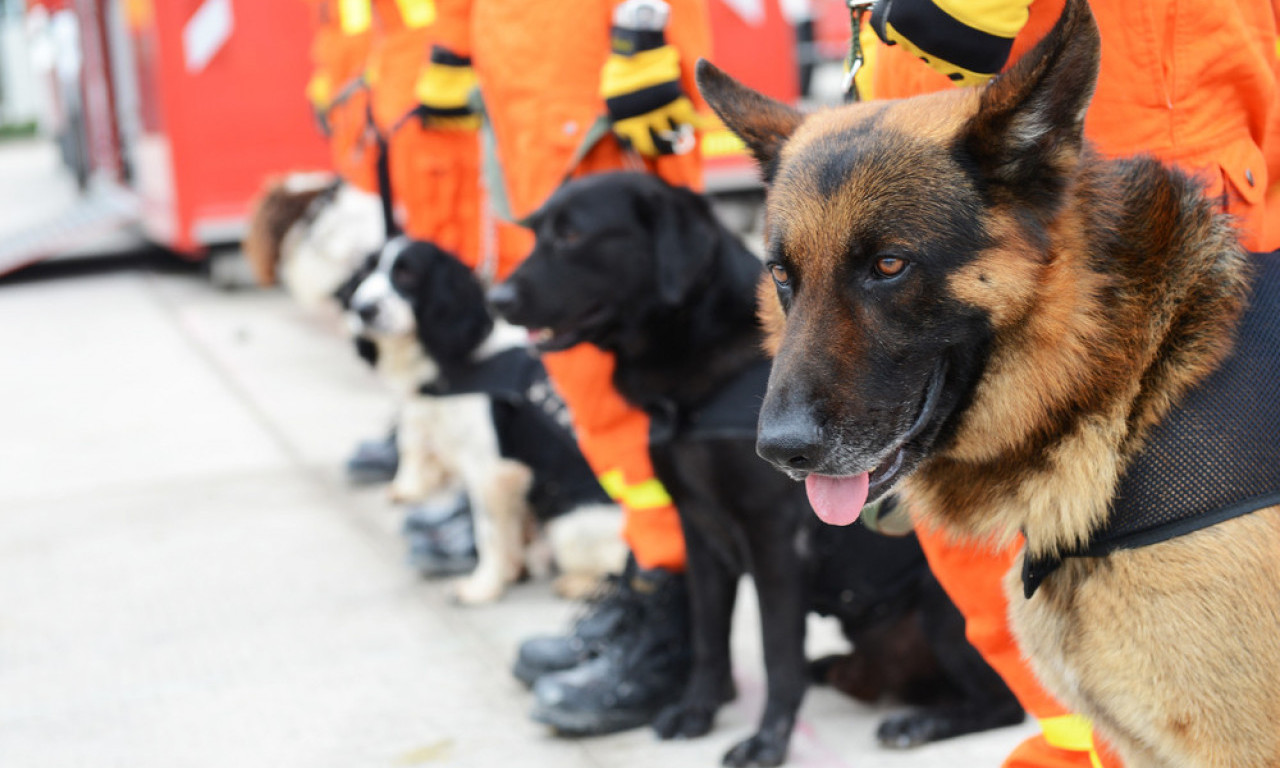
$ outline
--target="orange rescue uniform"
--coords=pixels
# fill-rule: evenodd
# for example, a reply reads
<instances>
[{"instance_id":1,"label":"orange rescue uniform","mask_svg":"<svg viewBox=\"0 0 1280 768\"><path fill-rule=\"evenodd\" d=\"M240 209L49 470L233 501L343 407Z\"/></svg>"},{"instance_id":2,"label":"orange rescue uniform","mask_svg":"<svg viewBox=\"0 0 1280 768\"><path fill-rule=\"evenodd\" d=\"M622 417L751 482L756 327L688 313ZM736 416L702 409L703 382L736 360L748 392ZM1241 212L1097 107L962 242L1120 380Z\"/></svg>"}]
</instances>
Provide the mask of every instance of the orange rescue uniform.
<instances>
[{"instance_id":1,"label":"orange rescue uniform","mask_svg":"<svg viewBox=\"0 0 1280 768\"><path fill-rule=\"evenodd\" d=\"M377 33L370 53L367 74L372 99L371 112L374 126L387 143L392 197L404 233L413 239L432 241L474 269L482 262L483 196L480 181L478 132L474 130L425 128L417 117L408 117L417 105L414 84L436 38L436 25L428 18L425 23L406 20L397 0L373 0Z\"/></svg>"},{"instance_id":2,"label":"orange rescue uniform","mask_svg":"<svg viewBox=\"0 0 1280 768\"><path fill-rule=\"evenodd\" d=\"M362 83L373 34L369 25L344 13L341 0L311 0L316 30L312 48L313 73L308 88L308 96L317 112L322 114L328 126L331 159L335 172L348 183L367 192L377 194L376 156L368 148L368 94Z\"/></svg>"},{"instance_id":3,"label":"orange rescue uniform","mask_svg":"<svg viewBox=\"0 0 1280 768\"><path fill-rule=\"evenodd\" d=\"M504 0L438 0L440 42L455 53L472 57L495 138L511 212L516 219L528 215L544 202L568 172L576 175L631 168L648 170L677 185L701 188L701 159L697 150L685 155L644 160L628 155L611 135L605 137L572 169L572 159L591 126L606 112L599 93L601 70L609 53L612 11L621 0L586 0L574 4L537 0L515 3ZM581 449L607 489L627 510L624 536L641 566L683 570L684 548L676 511L654 475L648 451L649 420L643 412L627 404L612 386L613 356L584 343L566 351L544 355L544 363L571 410ZM693 77L693 65L710 51L710 28L703 0L670 0L671 16L666 31L667 39L680 53L684 91L702 108ZM505 230L505 236L521 242L525 254L532 248L531 232Z\"/></svg>"}]
</instances>

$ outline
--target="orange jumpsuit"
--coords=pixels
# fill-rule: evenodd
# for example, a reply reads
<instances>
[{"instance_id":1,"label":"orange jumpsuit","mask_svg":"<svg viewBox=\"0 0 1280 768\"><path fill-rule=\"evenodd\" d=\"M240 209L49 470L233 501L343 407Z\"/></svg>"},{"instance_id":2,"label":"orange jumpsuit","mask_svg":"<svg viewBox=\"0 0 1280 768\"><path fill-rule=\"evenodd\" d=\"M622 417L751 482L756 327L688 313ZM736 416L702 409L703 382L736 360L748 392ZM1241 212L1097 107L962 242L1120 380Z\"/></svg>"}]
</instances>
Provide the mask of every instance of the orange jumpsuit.
<instances>
[{"instance_id":1,"label":"orange jumpsuit","mask_svg":"<svg viewBox=\"0 0 1280 768\"><path fill-rule=\"evenodd\" d=\"M1099 85L1085 123L1086 134L1102 152L1117 156L1148 152L1200 175L1210 195L1222 197L1226 208L1239 219L1245 246L1260 251L1280 248L1280 105L1275 16L1270 3L1243 0L1194 6L1165 0L1091 3L1103 39ZM954 541L939 531L916 529L932 568L966 618L968 637L1006 681L1027 710L1041 721L1045 733L1023 742L1004 763L1006 768L1061 768L1120 764L1102 745L1091 755L1087 730L1042 688L1026 663L1007 622L1008 599L1002 583L1022 544L1000 551ZM951 87L948 80L899 47L881 47L872 77L875 98L899 98ZM1049 30L1060 14L1065 0L1037 0L1030 5L1030 17L1015 41L1010 61L1015 61Z\"/></svg>"},{"instance_id":2,"label":"orange jumpsuit","mask_svg":"<svg viewBox=\"0 0 1280 768\"><path fill-rule=\"evenodd\" d=\"M317 31L312 53L315 67L312 83L322 82L330 100L339 95L339 102L327 111L334 169L349 183L365 191L377 194L377 135L386 139L390 170L391 191L398 219L409 237L435 242L474 268L496 254L485 250L486 239L483 196L480 181L478 138L475 130L426 130L418 119L405 117L417 106L414 92L415 80L434 40L435 25L411 18L407 23L398 0L363 0L368 22L357 32L350 32L350 17L345 29L340 9L360 4L346 0L314 0ZM519 251L509 246L496 256L499 278L515 266Z\"/></svg>"},{"instance_id":3,"label":"orange jumpsuit","mask_svg":"<svg viewBox=\"0 0 1280 768\"><path fill-rule=\"evenodd\" d=\"M531 213L547 198L567 172L579 174L644 167L672 183L701 188L701 162L696 152L643 161L629 157L610 135L604 139L572 170L570 161L591 125L606 111L599 93L601 69L610 51L611 13L620 0L586 0L571 4L541 0L438 0L441 43L456 53L472 57L496 140L511 212L516 219ZM653 472L648 452L649 419L643 412L627 404L611 385L613 358L592 345L583 344L562 352L544 355L544 363L572 412L581 448L606 488L627 510L624 536L641 566L682 570L684 562L683 540L674 508ZM710 51L710 29L703 0L670 0L671 14L666 40L680 51L684 91L701 107L693 76L693 65ZM506 231L507 236L522 241L524 254L532 247L531 233Z\"/></svg>"},{"instance_id":4,"label":"orange jumpsuit","mask_svg":"<svg viewBox=\"0 0 1280 768\"><path fill-rule=\"evenodd\" d=\"M475 269L481 259L483 199L479 179L479 147L477 130L443 130L424 128L419 118L407 116L417 105L414 83L435 39L435 24L407 24L396 0L373 0L377 36L370 52L366 77L371 91L371 114L375 128L388 144L392 199L405 234L415 239L431 241Z\"/></svg>"},{"instance_id":5,"label":"orange jumpsuit","mask_svg":"<svg viewBox=\"0 0 1280 768\"><path fill-rule=\"evenodd\" d=\"M371 150L368 138L368 93L361 84L373 36L371 26L343 14L340 0L309 0L313 7L313 16L316 27L312 48L313 73L308 89L314 108L323 113L330 131L329 140L333 168L346 182L366 192L377 194L376 154Z\"/></svg>"}]
</instances>

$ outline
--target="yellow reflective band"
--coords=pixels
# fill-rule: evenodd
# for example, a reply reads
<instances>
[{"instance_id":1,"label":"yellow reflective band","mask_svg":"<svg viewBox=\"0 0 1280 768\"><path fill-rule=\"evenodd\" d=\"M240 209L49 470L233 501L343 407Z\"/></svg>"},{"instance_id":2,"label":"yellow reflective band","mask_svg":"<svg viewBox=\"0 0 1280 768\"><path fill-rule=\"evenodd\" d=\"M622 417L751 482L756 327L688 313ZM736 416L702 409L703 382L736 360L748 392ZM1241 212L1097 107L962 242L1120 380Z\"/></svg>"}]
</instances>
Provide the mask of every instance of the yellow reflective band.
<instances>
[{"instance_id":1,"label":"yellow reflective band","mask_svg":"<svg viewBox=\"0 0 1280 768\"><path fill-rule=\"evenodd\" d=\"M354 35L364 33L370 28L372 21L372 12L370 0L339 0L339 15L342 32L347 35Z\"/></svg>"},{"instance_id":2,"label":"yellow reflective band","mask_svg":"<svg viewBox=\"0 0 1280 768\"><path fill-rule=\"evenodd\" d=\"M1089 718L1075 714L1040 719L1039 721L1046 743L1056 748L1070 751L1089 752L1092 768L1102 768L1101 760L1093 746L1092 724Z\"/></svg>"},{"instance_id":3,"label":"yellow reflective band","mask_svg":"<svg viewBox=\"0 0 1280 768\"><path fill-rule=\"evenodd\" d=\"M727 129L718 129L704 133L701 139L701 147L703 156L707 158L746 154L746 146L737 136Z\"/></svg>"},{"instance_id":4,"label":"yellow reflective band","mask_svg":"<svg viewBox=\"0 0 1280 768\"><path fill-rule=\"evenodd\" d=\"M621 499L622 503L630 509L643 510L671 506L673 502L661 483L655 477L640 483L627 487Z\"/></svg>"},{"instance_id":5,"label":"yellow reflective band","mask_svg":"<svg viewBox=\"0 0 1280 768\"><path fill-rule=\"evenodd\" d=\"M396 0L403 23L410 28L421 28L433 23L436 17L436 9L433 0Z\"/></svg>"},{"instance_id":6,"label":"yellow reflective band","mask_svg":"<svg viewBox=\"0 0 1280 768\"><path fill-rule=\"evenodd\" d=\"M595 478L600 481L599 482L605 493L609 494L609 498L614 499L621 499L623 490L627 489L627 478L622 476L622 470L610 470Z\"/></svg>"},{"instance_id":7,"label":"yellow reflective band","mask_svg":"<svg viewBox=\"0 0 1280 768\"><path fill-rule=\"evenodd\" d=\"M930 67L947 76L958 74L960 78L952 81L958 86L980 85L991 79L995 74L986 74L976 73L929 55L909 40L904 37L890 24L886 22L885 27L887 37L907 50L913 55L919 58L927 59Z\"/></svg>"},{"instance_id":8,"label":"yellow reflective band","mask_svg":"<svg viewBox=\"0 0 1280 768\"><path fill-rule=\"evenodd\" d=\"M598 476L598 481L605 492L612 498L616 500L620 500L626 487L624 475L620 469L614 469L606 472Z\"/></svg>"},{"instance_id":9,"label":"yellow reflective band","mask_svg":"<svg viewBox=\"0 0 1280 768\"><path fill-rule=\"evenodd\" d=\"M637 510L653 509L672 505L672 500L659 480L652 478L633 485L627 485L622 470L614 469L598 475L598 482L608 495L627 508Z\"/></svg>"},{"instance_id":10,"label":"yellow reflective band","mask_svg":"<svg viewBox=\"0 0 1280 768\"><path fill-rule=\"evenodd\" d=\"M317 73L309 81L306 88L306 96L315 108L323 110L329 107L333 96L332 80L325 74Z\"/></svg>"},{"instance_id":11,"label":"yellow reflective band","mask_svg":"<svg viewBox=\"0 0 1280 768\"><path fill-rule=\"evenodd\" d=\"M415 84L415 95L419 103L439 109L454 109L466 107L469 103L471 93L478 85L477 77L472 67L446 65L433 63L427 65L421 72Z\"/></svg>"},{"instance_id":12,"label":"yellow reflective band","mask_svg":"<svg viewBox=\"0 0 1280 768\"><path fill-rule=\"evenodd\" d=\"M680 80L679 52L669 44L655 49L645 50L631 56L612 54L607 58L601 74L600 96L606 99L625 94L637 92L656 85Z\"/></svg>"}]
</instances>

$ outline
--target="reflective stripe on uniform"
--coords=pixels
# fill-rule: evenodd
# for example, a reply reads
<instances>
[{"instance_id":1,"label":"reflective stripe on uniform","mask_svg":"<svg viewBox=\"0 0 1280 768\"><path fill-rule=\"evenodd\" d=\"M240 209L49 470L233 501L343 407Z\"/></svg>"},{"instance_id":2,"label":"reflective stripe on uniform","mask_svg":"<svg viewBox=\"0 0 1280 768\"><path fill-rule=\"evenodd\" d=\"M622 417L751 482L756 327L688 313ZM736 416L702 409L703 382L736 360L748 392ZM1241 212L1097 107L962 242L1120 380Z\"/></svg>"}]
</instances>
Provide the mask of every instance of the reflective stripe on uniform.
<instances>
[{"instance_id":1,"label":"reflective stripe on uniform","mask_svg":"<svg viewBox=\"0 0 1280 768\"><path fill-rule=\"evenodd\" d=\"M339 15L342 32L346 35L354 35L363 33L369 30L372 22L372 10L370 0L339 0Z\"/></svg>"},{"instance_id":2,"label":"reflective stripe on uniform","mask_svg":"<svg viewBox=\"0 0 1280 768\"><path fill-rule=\"evenodd\" d=\"M425 27L433 23L436 17L436 10L434 0L395 0L400 12L401 20L406 27L413 29Z\"/></svg>"},{"instance_id":3,"label":"reflective stripe on uniform","mask_svg":"<svg viewBox=\"0 0 1280 768\"><path fill-rule=\"evenodd\" d=\"M1039 721L1046 742L1056 748L1069 751L1088 752L1092 768L1102 768L1102 763L1093 743L1092 724L1090 719L1081 715L1071 714L1041 719Z\"/></svg>"},{"instance_id":4,"label":"reflective stripe on uniform","mask_svg":"<svg viewBox=\"0 0 1280 768\"><path fill-rule=\"evenodd\" d=\"M629 509L638 510L652 509L671 506L672 500L659 480L652 478L628 486L623 473L619 468L600 474L597 479L608 495Z\"/></svg>"}]
</instances>

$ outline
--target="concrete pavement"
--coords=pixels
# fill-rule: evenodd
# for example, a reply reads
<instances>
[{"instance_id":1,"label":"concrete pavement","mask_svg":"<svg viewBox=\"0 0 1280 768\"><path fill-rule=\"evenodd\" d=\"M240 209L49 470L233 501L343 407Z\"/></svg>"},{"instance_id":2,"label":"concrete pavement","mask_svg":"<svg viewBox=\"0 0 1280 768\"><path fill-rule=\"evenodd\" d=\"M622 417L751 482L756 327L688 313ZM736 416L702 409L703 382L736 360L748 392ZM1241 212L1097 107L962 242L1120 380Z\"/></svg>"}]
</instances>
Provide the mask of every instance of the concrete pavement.
<instances>
[{"instance_id":1,"label":"concrete pavement","mask_svg":"<svg viewBox=\"0 0 1280 768\"><path fill-rule=\"evenodd\" d=\"M763 676L753 600L739 600L734 665L742 696L724 710L709 738L660 744L645 730L592 740L559 740L526 719L529 697L507 672L518 639L530 633L563 627L573 607L552 597L546 582L520 585L499 605L464 610L449 603L445 584L420 581L402 565L397 513L377 489L351 489L341 480L341 462L356 441L384 430L391 412L389 397L349 350L333 319L306 315L278 292L219 293L198 273L135 267L0 285L0 766L30 768L82 766L263 768L397 766L712 768L729 745L748 734L763 702ZM882 767L991 766L1034 727L1028 725L898 754L875 748L872 731L886 709L862 706L830 691L813 690L804 704L791 765ZM833 626L814 619L814 652L841 647Z\"/></svg>"}]
</instances>

